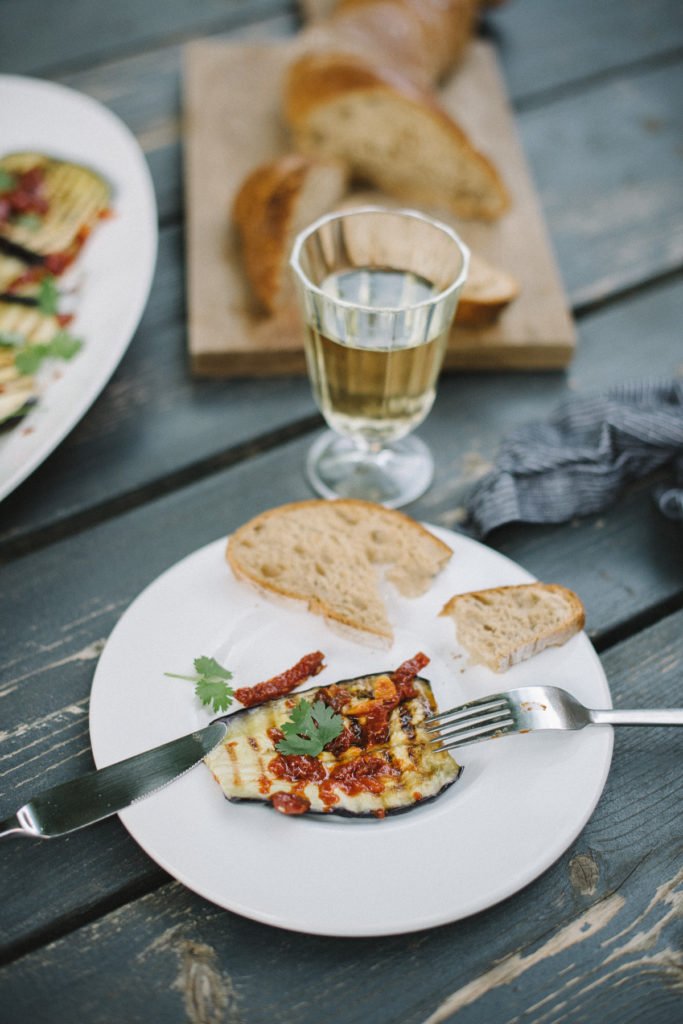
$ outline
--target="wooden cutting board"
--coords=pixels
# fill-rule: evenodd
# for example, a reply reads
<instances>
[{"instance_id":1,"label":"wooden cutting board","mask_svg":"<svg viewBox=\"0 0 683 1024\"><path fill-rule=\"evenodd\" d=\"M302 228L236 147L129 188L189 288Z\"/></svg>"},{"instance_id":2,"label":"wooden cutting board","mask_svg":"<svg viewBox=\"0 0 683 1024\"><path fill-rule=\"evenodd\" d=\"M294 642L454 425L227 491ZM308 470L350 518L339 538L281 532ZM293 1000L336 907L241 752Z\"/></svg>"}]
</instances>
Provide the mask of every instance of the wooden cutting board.
<instances>
[{"instance_id":1,"label":"wooden cutting board","mask_svg":"<svg viewBox=\"0 0 683 1024\"><path fill-rule=\"evenodd\" d=\"M294 303L276 316L262 315L253 300L242 270L238 241L228 219L233 198L245 175L257 165L289 149L287 134L279 113L281 80L292 42L263 45L202 41L186 46L184 68L186 227L190 363L196 375L231 377L304 373L302 326ZM494 224L449 218L474 251L516 276L522 292L493 326L477 329L454 326L445 364L446 368L493 369L559 369L569 364L575 345L575 333L536 194L518 138L493 47L479 40L472 44L463 64L441 92L441 101L503 173L513 200L511 211Z\"/></svg>"}]
</instances>

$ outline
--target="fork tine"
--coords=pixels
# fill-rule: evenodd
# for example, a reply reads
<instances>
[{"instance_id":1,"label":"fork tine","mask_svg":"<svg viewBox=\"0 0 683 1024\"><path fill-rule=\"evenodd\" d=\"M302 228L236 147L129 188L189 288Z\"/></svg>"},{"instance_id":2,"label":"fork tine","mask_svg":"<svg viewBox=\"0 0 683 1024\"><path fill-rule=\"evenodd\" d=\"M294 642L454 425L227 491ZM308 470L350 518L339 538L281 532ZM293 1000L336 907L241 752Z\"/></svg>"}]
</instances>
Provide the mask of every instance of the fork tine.
<instances>
[{"instance_id":1,"label":"fork tine","mask_svg":"<svg viewBox=\"0 0 683 1024\"><path fill-rule=\"evenodd\" d=\"M480 725L494 724L511 719L510 712L504 707L486 714L477 714L444 723L431 727L427 727L428 731L434 734L432 742L451 737L455 737Z\"/></svg>"},{"instance_id":2,"label":"fork tine","mask_svg":"<svg viewBox=\"0 0 683 1024\"><path fill-rule=\"evenodd\" d=\"M433 746L432 750L436 753L446 752L468 744L499 737L514 731L514 721L511 717L498 722L492 722L477 729L470 729L457 735L451 739L444 737L448 741L439 746Z\"/></svg>"},{"instance_id":3,"label":"fork tine","mask_svg":"<svg viewBox=\"0 0 683 1024\"><path fill-rule=\"evenodd\" d=\"M425 719L425 727L431 732L455 725L461 722L465 723L485 714L511 714L510 707L505 700L481 702L473 706L467 705L460 706L441 713L438 717Z\"/></svg>"},{"instance_id":4,"label":"fork tine","mask_svg":"<svg viewBox=\"0 0 683 1024\"><path fill-rule=\"evenodd\" d=\"M468 715L474 711L488 710L489 706L508 706L508 701L505 694L495 694L475 700L470 701L465 704L448 709L429 716L425 719L426 724L436 723L446 718Z\"/></svg>"}]
</instances>

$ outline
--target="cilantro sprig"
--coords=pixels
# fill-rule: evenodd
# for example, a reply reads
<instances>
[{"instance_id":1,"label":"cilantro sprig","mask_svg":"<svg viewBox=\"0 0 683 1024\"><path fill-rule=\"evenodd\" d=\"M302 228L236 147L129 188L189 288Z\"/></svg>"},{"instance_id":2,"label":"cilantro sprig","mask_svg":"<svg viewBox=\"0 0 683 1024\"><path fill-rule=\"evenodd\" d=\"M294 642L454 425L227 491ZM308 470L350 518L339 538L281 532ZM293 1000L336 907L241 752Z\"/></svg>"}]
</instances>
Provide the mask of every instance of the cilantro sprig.
<instances>
[{"instance_id":1,"label":"cilantro sprig","mask_svg":"<svg viewBox=\"0 0 683 1024\"><path fill-rule=\"evenodd\" d=\"M290 719L281 726L284 738L276 744L276 749L283 754L307 754L314 757L320 754L326 745L341 733L343 726L343 718L319 700L312 704L303 698L293 707Z\"/></svg>"},{"instance_id":2,"label":"cilantro sprig","mask_svg":"<svg viewBox=\"0 0 683 1024\"><path fill-rule=\"evenodd\" d=\"M17 185L18 180L16 176L4 169L0 169L0 193L11 192Z\"/></svg>"},{"instance_id":3,"label":"cilantro sprig","mask_svg":"<svg viewBox=\"0 0 683 1024\"><path fill-rule=\"evenodd\" d=\"M15 224L28 230L34 232L40 229L43 223L42 219L38 214L30 212L31 213L20 214L15 220Z\"/></svg>"},{"instance_id":4,"label":"cilantro sprig","mask_svg":"<svg viewBox=\"0 0 683 1024\"><path fill-rule=\"evenodd\" d=\"M59 299L59 291L54 276L48 274L41 278L37 298L39 310L45 315L52 315L57 312Z\"/></svg>"},{"instance_id":5,"label":"cilantro sprig","mask_svg":"<svg viewBox=\"0 0 683 1024\"><path fill-rule=\"evenodd\" d=\"M14 359L14 363L20 374L31 375L37 372L45 359L60 359L66 361L71 360L82 347L82 341L66 331L58 331L48 343L40 343L17 345ZM7 344L7 336L5 335L0 343Z\"/></svg>"},{"instance_id":6,"label":"cilantro sprig","mask_svg":"<svg viewBox=\"0 0 683 1024\"><path fill-rule=\"evenodd\" d=\"M232 701L235 692L226 681L232 679L233 674L222 666L213 658L202 656L194 660L194 667L197 673L191 676L165 672L164 675L168 677L190 681L195 684L195 693L203 705L211 705L215 713L226 711Z\"/></svg>"}]
</instances>

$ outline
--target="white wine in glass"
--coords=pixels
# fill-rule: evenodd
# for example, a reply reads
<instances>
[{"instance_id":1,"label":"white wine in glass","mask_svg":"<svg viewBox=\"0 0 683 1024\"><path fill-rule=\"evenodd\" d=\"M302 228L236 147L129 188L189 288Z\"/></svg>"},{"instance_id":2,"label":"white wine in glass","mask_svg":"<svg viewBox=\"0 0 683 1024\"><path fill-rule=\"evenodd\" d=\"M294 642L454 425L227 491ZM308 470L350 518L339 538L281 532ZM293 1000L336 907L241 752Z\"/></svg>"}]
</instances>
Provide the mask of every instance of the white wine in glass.
<instances>
[{"instance_id":1,"label":"white wine in glass","mask_svg":"<svg viewBox=\"0 0 683 1024\"><path fill-rule=\"evenodd\" d=\"M395 507L415 499L429 486L433 473L433 461L427 447L409 433L425 419L433 403L450 328L467 270L468 252L451 229L413 211L391 211L374 208L364 208L322 218L296 239L292 255L306 324L306 359L314 397L330 428L313 446L306 466L312 485L321 495L366 498Z\"/></svg>"}]
</instances>

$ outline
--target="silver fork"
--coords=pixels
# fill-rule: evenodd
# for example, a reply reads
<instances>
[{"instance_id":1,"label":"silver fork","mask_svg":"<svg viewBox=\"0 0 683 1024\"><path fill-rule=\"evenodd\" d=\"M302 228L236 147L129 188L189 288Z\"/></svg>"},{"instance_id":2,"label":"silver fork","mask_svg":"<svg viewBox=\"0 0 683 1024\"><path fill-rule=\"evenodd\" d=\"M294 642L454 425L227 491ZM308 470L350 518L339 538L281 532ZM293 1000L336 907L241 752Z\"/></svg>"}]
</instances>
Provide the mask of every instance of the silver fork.
<instances>
[{"instance_id":1,"label":"silver fork","mask_svg":"<svg viewBox=\"0 0 683 1024\"><path fill-rule=\"evenodd\" d=\"M593 710L587 708L569 693L559 688L548 686L531 686L491 695L427 717L425 721L428 731L434 734L431 742L437 752L448 751L467 744L500 737L512 733L523 733L541 730L577 730L589 725L683 725L683 709Z\"/></svg>"}]
</instances>

